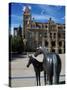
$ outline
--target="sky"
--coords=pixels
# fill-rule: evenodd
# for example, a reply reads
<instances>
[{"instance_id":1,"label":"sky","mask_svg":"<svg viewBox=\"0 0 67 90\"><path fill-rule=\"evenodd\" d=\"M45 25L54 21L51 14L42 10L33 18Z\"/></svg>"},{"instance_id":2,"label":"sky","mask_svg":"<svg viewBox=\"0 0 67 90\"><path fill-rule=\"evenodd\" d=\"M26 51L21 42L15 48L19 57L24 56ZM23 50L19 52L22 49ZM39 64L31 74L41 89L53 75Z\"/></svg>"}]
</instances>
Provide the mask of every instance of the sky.
<instances>
[{"instance_id":1,"label":"sky","mask_svg":"<svg viewBox=\"0 0 67 90\"><path fill-rule=\"evenodd\" d=\"M52 18L52 20L53 20L57 23L59 23L64 24L65 22L65 7L63 6L50 5L40 4L31 4L27 3L29 4L21 3L13 3L9 4L9 22L10 21L9 26L11 29L12 31L14 27L17 27L21 25L23 28L23 13L26 5L27 6L31 9L32 18L34 18L34 21L42 22L46 22L50 19L48 18ZM11 22L10 20L11 19Z\"/></svg>"}]
</instances>

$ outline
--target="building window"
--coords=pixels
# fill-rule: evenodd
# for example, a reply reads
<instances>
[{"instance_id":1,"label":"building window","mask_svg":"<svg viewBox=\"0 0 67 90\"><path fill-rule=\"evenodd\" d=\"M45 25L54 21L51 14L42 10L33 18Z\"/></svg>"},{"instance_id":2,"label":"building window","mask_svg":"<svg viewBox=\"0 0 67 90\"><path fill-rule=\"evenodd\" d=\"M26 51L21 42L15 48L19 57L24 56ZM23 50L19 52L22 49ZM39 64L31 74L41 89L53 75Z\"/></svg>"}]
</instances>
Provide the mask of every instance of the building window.
<instances>
[{"instance_id":1,"label":"building window","mask_svg":"<svg viewBox=\"0 0 67 90\"><path fill-rule=\"evenodd\" d=\"M60 26L58 26L58 30L64 29Z\"/></svg>"},{"instance_id":2,"label":"building window","mask_svg":"<svg viewBox=\"0 0 67 90\"><path fill-rule=\"evenodd\" d=\"M56 38L56 33L54 33L54 38Z\"/></svg>"},{"instance_id":3,"label":"building window","mask_svg":"<svg viewBox=\"0 0 67 90\"><path fill-rule=\"evenodd\" d=\"M40 46L42 46L42 41L39 41L38 44Z\"/></svg>"},{"instance_id":4,"label":"building window","mask_svg":"<svg viewBox=\"0 0 67 90\"><path fill-rule=\"evenodd\" d=\"M62 54L62 50L60 48L59 50L59 54Z\"/></svg>"},{"instance_id":5,"label":"building window","mask_svg":"<svg viewBox=\"0 0 67 90\"><path fill-rule=\"evenodd\" d=\"M47 38L47 33L44 33L44 37Z\"/></svg>"},{"instance_id":6,"label":"building window","mask_svg":"<svg viewBox=\"0 0 67 90\"><path fill-rule=\"evenodd\" d=\"M52 49L51 52L55 52L55 49Z\"/></svg>"},{"instance_id":7,"label":"building window","mask_svg":"<svg viewBox=\"0 0 67 90\"><path fill-rule=\"evenodd\" d=\"M61 34L59 32L58 37L59 38L61 38Z\"/></svg>"},{"instance_id":8,"label":"building window","mask_svg":"<svg viewBox=\"0 0 67 90\"><path fill-rule=\"evenodd\" d=\"M50 38L52 38L52 33L50 33Z\"/></svg>"},{"instance_id":9,"label":"building window","mask_svg":"<svg viewBox=\"0 0 67 90\"><path fill-rule=\"evenodd\" d=\"M63 48L65 48L65 42L64 40L64 44Z\"/></svg>"},{"instance_id":10,"label":"building window","mask_svg":"<svg viewBox=\"0 0 67 90\"><path fill-rule=\"evenodd\" d=\"M28 18L29 20L29 16L25 16L26 21Z\"/></svg>"},{"instance_id":11,"label":"building window","mask_svg":"<svg viewBox=\"0 0 67 90\"><path fill-rule=\"evenodd\" d=\"M30 39L32 38L32 34L29 35Z\"/></svg>"},{"instance_id":12,"label":"building window","mask_svg":"<svg viewBox=\"0 0 67 90\"><path fill-rule=\"evenodd\" d=\"M47 48L48 44L48 41L45 41L45 45Z\"/></svg>"},{"instance_id":13,"label":"building window","mask_svg":"<svg viewBox=\"0 0 67 90\"><path fill-rule=\"evenodd\" d=\"M56 44L55 41L52 41L51 44L52 47L55 47Z\"/></svg>"},{"instance_id":14,"label":"building window","mask_svg":"<svg viewBox=\"0 0 67 90\"><path fill-rule=\"evenodd\" d=\"M59 41L59 47L63 46L62 45L62 41Z\"/></svg>"},{"instance_id":15,"label":"building window","mask_svg":"<svg viewBox=\"0 0 67 90\"><path fill-rule=\"evenodd\" d=\"M47 28L47 25L44 27Z\"/></svg>"},{"instance_id":16,"label":"building window","mask_svg":"<svg viewBox=\"0 0 67 90\"><path fill-rule=\"evenodd\" d=\"M41 37L42 37L42 34L38 35Z\"/></svg>"},{"instance_id":17,"label":"building window","mask_svg":"<svg viewBox=\"0 0 67 90\"><path fill-rule=\"evenodd\" d=\"M65 47L64 49L64 54L65 52Z\"/></svg>"},{"instance_id":18,"label":"building window","mask_svg":"<svg viewBox=\"0 0 67 90\"><path fill-rule=\"evenodd\" d=\"M65 25L63 28L65 29Z\"/></svg>"}]
</instances>

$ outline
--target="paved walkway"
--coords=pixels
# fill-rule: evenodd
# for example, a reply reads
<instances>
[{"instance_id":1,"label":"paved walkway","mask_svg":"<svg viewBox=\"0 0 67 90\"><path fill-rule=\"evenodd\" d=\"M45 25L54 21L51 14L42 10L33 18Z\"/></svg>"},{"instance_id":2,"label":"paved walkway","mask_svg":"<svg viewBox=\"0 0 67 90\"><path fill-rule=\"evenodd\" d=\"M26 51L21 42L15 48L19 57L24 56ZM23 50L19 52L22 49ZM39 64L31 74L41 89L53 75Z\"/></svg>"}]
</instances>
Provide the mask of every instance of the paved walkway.
<instances>
[{"instance_id":1,"label":"paved walkway","mask_svg":"<svg viewBox=\"0 0 67 90\"><path fill-rule=\"evenodd\" d=\"M33 67L31 64L29 68L26 67L27 64L29 59L28 58L27 56L22 57L24 56L21 56L21 57L13 59L13 61L11 61L11 83L12 87L23 87L32 86L36 86L36 82L35 75L33 68ZM65 75L64 77L65 73L65 55L61 54L63 55L60 55L62 62L62 69L60 77L60 81L62 84L65 80ZM44 83L43 72L41 72L41 84L43 87Z\"/></svg>"}]
</instances>

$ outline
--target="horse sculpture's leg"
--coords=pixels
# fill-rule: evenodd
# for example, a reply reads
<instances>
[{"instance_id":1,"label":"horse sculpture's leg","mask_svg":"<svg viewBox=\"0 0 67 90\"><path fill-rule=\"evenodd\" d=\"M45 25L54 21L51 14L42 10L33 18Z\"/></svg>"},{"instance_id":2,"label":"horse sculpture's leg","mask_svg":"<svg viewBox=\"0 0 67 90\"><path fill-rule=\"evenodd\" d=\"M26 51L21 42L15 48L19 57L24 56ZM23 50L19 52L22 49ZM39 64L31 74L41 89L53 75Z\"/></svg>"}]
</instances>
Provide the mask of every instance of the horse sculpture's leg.
<instances>
[{"instance_id":1,"label":"horse sculpture's leg","mask_svg":"<svg viewBox=\"0 0 67 90\"><path fill-rule=\"evenodd\" d=\"M37 87L38 85L38 72L36 72L36 77Z\"/></svg>"},{"instance_id":2,"label":"horse sculpture's leg","mask_svg":"<svg viewBox=\"0 0 67 90\"><path fill-rule=\"evenodd\" d=\"M54 73L54 84L59 84L59 75L58 71L59 67L57 69L57 66L55 66Z\"/></svg>"},{"instance_id":3,"label":"horse sculpture's leg","mask_svg":"<svg viewBox=\"0 0 67 90\"><path fill-rule=\"evenodd\" d=\"M41 86L40 79L40 71L39 74L39 86Z\"/></svg>"},{"instance_id":4,"label":"horse sculpture's leg","mask_svg":"<svg viewBox=\"0 0 67 90\"><path fill-rule=\"evenodd\" d=\"M51 75L49 78L49 84L52 85L53 81L53 79Z\"/></svg>"},{"instance_id":5,"label":"horse sculpture's leg","mask_svg":"<svg viewBox=\"0 0 67 90\"><path fill-rule=\"evenodd\" d=\"M54 84L59 84L59 74L56 73L55 78Z\"/></svg>"},{"instance_id":6,"label":"horse sculpture's leg","mask_svg":"<svg viewBox=\"0 0 67 90\"><path fill-rule=\"evenodd\" d=\"M55 80L54 84L59 84L59 80L61 68L61 64L57 66L56 65L55 72Z\"/></svg>"},{"instance_id":7,"label":"horse sculpture's leg","mask_svg":"<svg viewBox=\"0 0 67 90\"><path fill-rule=\"evenodd\" d=\"M59 84L59 77L61 69L61 61L59 56L57 55L58 56L54 58L54 68L53 66L54 70L54 84Z\"/></svg>"},{"instance_id":8,"label":"horse sculpture's leg","mask_svg":"<svg viewBox=\"0 0 67 90\"><path fill-rule=\"evenodd\" d=\"M46 71L44 71L44 82L46 86Z\"/></svg>"},{"instance_id":9,"label":"horse sculpture's leg","mask_svg":"<svg viewBox=\"0 0 67 90\"><path fill-rule=\"evenodd\" d=\"M57 75L56 78L56 83L59 84L59 75Z\"/></svg>"}]
</instances>

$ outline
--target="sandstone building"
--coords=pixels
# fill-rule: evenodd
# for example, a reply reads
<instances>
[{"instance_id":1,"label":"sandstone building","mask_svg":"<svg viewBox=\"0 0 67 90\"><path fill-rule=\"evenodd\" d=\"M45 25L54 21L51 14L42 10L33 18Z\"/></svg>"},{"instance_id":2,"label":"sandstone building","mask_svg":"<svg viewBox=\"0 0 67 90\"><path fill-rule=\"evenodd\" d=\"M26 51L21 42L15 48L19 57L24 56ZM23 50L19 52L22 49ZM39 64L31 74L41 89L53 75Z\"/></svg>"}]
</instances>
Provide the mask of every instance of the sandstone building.
<instances>
[{"instance_id":1,"label":"sandstone building","mask_svg":"<svg viewBox=\"0 0 67 90\"><path fill-rule=\"evenodd\" d=\"M31 49L35 49L40 46L44 46L48 48L47 49L50 51L48 52L64 53L65 53L65 24L55 23L50 17L48 21L49 22L43 22L45 23L39 22L35 22L37 21L32 20L32 16L30 15L32 15L30 9L27 7L26 7L24 12L23 15L23 33L22 34L23 38L26 42L27 47L29 47Z\"/></svg>"}]
</instances>

